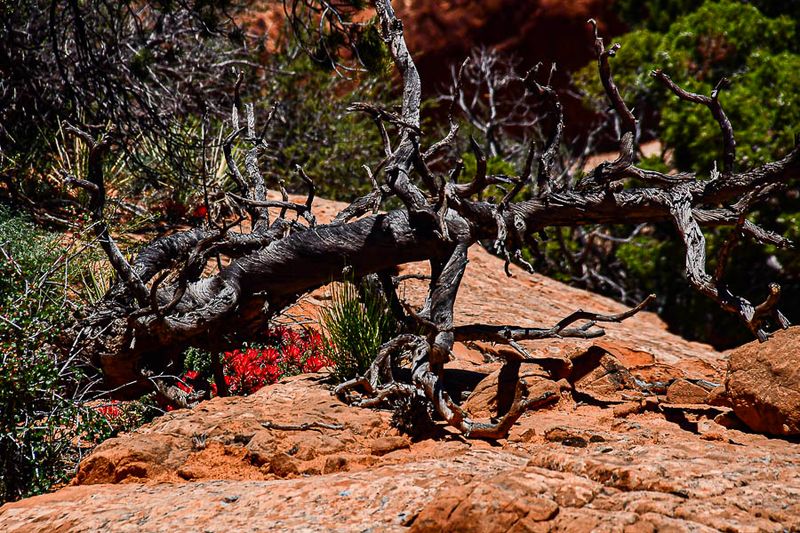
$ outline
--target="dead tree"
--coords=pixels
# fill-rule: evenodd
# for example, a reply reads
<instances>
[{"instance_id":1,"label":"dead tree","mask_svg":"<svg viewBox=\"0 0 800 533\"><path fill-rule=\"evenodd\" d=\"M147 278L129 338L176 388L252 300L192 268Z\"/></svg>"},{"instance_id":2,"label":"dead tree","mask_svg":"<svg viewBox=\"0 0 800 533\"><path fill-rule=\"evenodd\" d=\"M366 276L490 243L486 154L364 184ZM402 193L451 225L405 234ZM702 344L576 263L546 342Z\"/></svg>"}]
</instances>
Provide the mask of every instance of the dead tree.
<instances>
[{"instance_id":1,"label":"dead tree","mask_svg":"<svg viewBox=\"0 0 800 533\"><path fill-rule=\"evenodd\" d=\"M234 226L200 227L157 238L145 246L130 263L119 251L103 220L102 156L110 147L102 140L93 142L87 179L74 181L90 193L96 232L119 276L103 300L74 327L70 346L102 370L106 385L119 397L131 397L156 388L179 404L188 401L159 376L180 371L182 352L191 345L215 349L226 335L243 340L267 328L271 318L309 291L345 277L384 273L405 262L428 261L432 270L425 307L405 310L422 333L404 333L383 346L367 376L339 388L341 392L360 386L367 406L392 397L424 396L446 422L472 437L501 438L524 410L549 401L549 397L527 398L523 383L510 410L496 423L474 422L444 390L444 372L455 341L478 340L505 343L518 348L518 363L530 357L517 343L522 340L565 337L593 337L604 334L596 322L622 320L638 312L647 302L615 317L578 311L551 327L528 328L511 325L454 325L454 305L472 244L489 239L509 261L514 252L547 227L671 221L686 247L686 273L689 283L739 317L759 340L767 339L769 326L788 327L788 322L776 307L780 289L773 284L764 302L756 305L733 293L722 278L723 268L707 273L703 227L731 226L735 229L723 255L742 237L786 247L788 241L746 220L748 208L800 172L800 145L780 160L747 170L734 169L736 143L716 92L709 97L684 92L658 70L652 76L685 100L707 106L720 124L725 144L723 171L707 177L665 174L636 167L637 124L614 83L609 63L619 45L607 48L594 30L600 79L622 126L617 160L602 164L580 179L557 179L549 162L562 137L550 134L553 144L536 155L532 149L518 177L487 175L486 156L476 142L470 143L478 165L474 176L459 180L464 165L456 160L448 173L433 172L426 163L458 136L455 121L446 137L426 146L420 123L421 81L402 34L404 29L387 0L374 0L381 33L403 81L401 112L366 104L353 105L355 111L371 113L384 139L385 158L366 172L374 184L373 192L353 202L329 224L317 225L312 215L314 184L299 168L298 174L309 186L307 202L268 201L258 159L267 148L249 111L246 125L240 128L236 119L225 145L231 177L240 190L230 198L251 218L251 232L234 232ZM557 95L533 70L523 80L527 89L556 102ZM402 355L411 360L411 381L399 382L392 373L392 362ZM489 187L504 187L503 199L495 204L475 199ZM248 146L242 171L234 159L231 146L240 137ZM231 260L212 275L202 275L207 262L220 254ZM382 200L396 196L404 207L376 215ZM532 188L532 200L514 201L523 188ZM271 219L267 207L281 208L280 216Z\"/></svg>"}]
</instances>

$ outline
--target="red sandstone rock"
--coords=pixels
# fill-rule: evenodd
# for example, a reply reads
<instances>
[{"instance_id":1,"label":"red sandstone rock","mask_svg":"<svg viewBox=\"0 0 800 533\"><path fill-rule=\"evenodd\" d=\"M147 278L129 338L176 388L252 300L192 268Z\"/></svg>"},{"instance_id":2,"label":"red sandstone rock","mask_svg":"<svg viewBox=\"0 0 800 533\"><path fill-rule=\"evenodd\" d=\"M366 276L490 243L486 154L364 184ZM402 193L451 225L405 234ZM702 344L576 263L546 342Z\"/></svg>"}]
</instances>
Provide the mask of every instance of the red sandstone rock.
<instances>
[{"instance_id":1,"label":"red sandstone rock","mask_svg":"<svg viewBox=\"0 0 800 533\"><path fill-rule=\"evenodd\" d=\"M532 482L524 474L511 471L485 481L480 480L447 492L434 500L422 511L413 524L411 532L433 531L488 532L504 532L513 530L526 531L537 523L550 520L558 514L559 506L553 499L546 484Z\"/></svg>"},{"instance_id":2,"label":"red sandstone rock","mask_svg":"<svg viewBox=\"0 0 800 533\"><path fill-rule=\"evenodd\" d=\"M506 413L512 404L516 391L516 375L505 376L502 370L496 370L484 378L474 389L463 405L464 409L474 417L479 418L487 418L500 416ZM561 391L562 385L550 379L544 371L536 365L528 365L519 372L519 377L525 381L529 397L538 397L547 393L553 393L557 399Z\"/></svg>"},{"instance_id":3,"label":"red sandstone rock","mask_svg":"<svg viewBox=\"0 0 800 533\"><path fill-rule=\"evenodd\" d=\"M794 327L787 330L777 332L769 341L762 343L755 341L734 350L730 356L727 376L725 381L727 394L736 415L748 426L755 431L777 435L800 435L800 327Z\"/></svg>"},{"instance_id":4,"label":"red sandstone rock","mask_svg":"<svg viewBox=\"0 0 800 533\"><path fill-rule=\"evenodd\" d=\"M668 403L677 404L701 404L706 402L711 392L696 384L683 379L677 379L667 389L666 399Z\"/></svg>"},{"instance_id":5,"label":"red sandstone rock","mask_svg":"<svg viewBox=\"0 0 800 533\"><path fill-rule=\"evenodd\" d=\"M176 411L131 434L110 441L82 466L83 477L59 492L4 506L0 511L0 532L103 531L365 530L402 531L409 525L419 531L460 530L505 531L529 530L578 532L615 525L634 531L675 530L781 531L800 528L800 448L790 442L727 429L700 417L697 434L685 430L653 411L630 415L626 420L614 419L611 408L566 402L522 416L509 439L495 444L447 438L447 428L441 438L410 443L388 427L388 413L342 406L314 377L300 377L266 388L251 397L213 400L191 411ZM341 430L278 431L261 427L261 420L287 424L334 420L345 427ZM299 472L278 471L276 457L292 462ZM142 464L141 475L124 477L119 472ZM254 464L252 449L265 459L263 465ZM377 457L372 451L391 449L395 450Z\"/></svg>"},{"instance_id":6,"label":"red sandstone rock","mask_svg":"<svg viewBox=\"0 0 800 533\"><path fill-rule=\"evenodd\" d=\"M388 436L374 439L370 445L370 451L372 455L382 456L395 451L409 448L411 443L409 438L406 436Z\"/></svg>"},{"instance_id":7,"label":"red sandstone rock","mask_svg":"<svg viewBox=\"0 0 800 533\"><path fill-rule=\"evenodd\" d=\"M615 357L599 346L594 345L584 352L572 357L573 371L569 379L578 393L589 397L594 401L605 403L620 403L628 400L641 398L642 394L629 370Z\"/></svg>"}]
</instances>

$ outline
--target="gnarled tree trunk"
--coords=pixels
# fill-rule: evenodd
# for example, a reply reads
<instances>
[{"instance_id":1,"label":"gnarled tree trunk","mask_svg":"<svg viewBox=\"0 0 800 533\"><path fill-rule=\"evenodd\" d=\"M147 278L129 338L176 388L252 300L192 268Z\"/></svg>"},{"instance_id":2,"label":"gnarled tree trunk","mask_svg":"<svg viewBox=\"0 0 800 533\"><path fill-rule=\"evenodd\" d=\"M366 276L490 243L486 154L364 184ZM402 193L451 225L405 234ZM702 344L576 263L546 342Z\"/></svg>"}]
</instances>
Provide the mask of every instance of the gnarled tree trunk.
<instances>
[{"instance_id":1,"label":"gnarled tree trunk","mask_svg":"<svg viewBox=\"0 0 800 533\"><path fill-rule=\"evenodd\" d=\"M468 182L460 183L461 160L446 175L430 171L426 162L457 136L455 121L447 137L423 150L420 126L420 80L389 0L374 0L381 32L403 80L403 106L400 115L368 104L356 104L354 109L372 114L382 133L386 156L375 168L366 168L375 190L347 207L331 224L316 225L313 215L313 182L299 169L310 190L306 204L267 200L257 158L266 147L256 133L250 107L247 128L235 127L225 146L232 179L239 185L240 194L231 196L252 218L251 233L235 233L232 226L193 229L153 240L129 264L115 245L103 220L102 156L109 149L103 140L93 142L88 179L74 181L90 192L98 235L119 277L104 299L73 330L71 346L102 370L107 387L123 398L154 389L178 402L192 401L159 377L180 371L180 356L187 346L214 348L228 336L243 340L265 329L270 319L305 293L342 277L384 273L406 262L429 260L432 274L426 306L403 317L416 323L420 334L404 333L383 347L368 375L339 387L340 394L357 387L368 397L361 403L371 406L393 396L423 395L441 417L465 433L477 437L502 437L525 409L547 402L550 397L527 398L522 385L510 410L496 423L484 424L471 420L443 390L443 369L456 340L484 340L507 343L519 351L515 365L529 357L519 340L570 336L591 337L603 334L595 322L625 320L648 302L613 317L579 311L550 328L524 328L508 325L454 326L453 308L471 245L489 239L506 258L547 227L671 221L686 246L687 281L729 311L737 314L759 339L767 339L767 321L787 328L788 322L776 308L779 289L773 285L765 301L757 306L732 293L721 279L723 268L707 274L703 227L735 226L732 238L723 248L722 264L739 235L785 247L788 242L746 220L749 206L800 172L800 147L781 160L738 173L734 169L736 143L716 91L709 97L686 93L659 71L652 74L684 100L707 105L720 124L725 146L723 171L704 180L692 175L668 175L636 167L637 123L614 84L609 62L618 45L607 48L596 35L599 74L622 127L618 160L602 164L579 180L556 180L550 162L561 141L560 105L553 89L539 83L534 69L523 80L529 90L551 101L560 118L550 144L537 154L532 146L524 170L516 177L487 175L486 157L476 143L472 143L478 169ZM391 373L391 358L402 352L412 355L411 383L399 383ZM232 156L231 144L242 135L250 146L242 173ZM499 185L507 187L502 202L494 204L474 199L486 188ZM231 260L214 275L201 276L207 261L220 253ZM385 214L375 214L381 201L390 195L399 198L404 207ZM532 200L514 201L525 186L534 192ZM281 215L270 221L268 207L281 207ZM301 214L306 223L287 219L286 212ZM622 183L634 177L640 185L623 189ZM386 127L398 133L393 143Z\"/></svg>"}]
</instances>

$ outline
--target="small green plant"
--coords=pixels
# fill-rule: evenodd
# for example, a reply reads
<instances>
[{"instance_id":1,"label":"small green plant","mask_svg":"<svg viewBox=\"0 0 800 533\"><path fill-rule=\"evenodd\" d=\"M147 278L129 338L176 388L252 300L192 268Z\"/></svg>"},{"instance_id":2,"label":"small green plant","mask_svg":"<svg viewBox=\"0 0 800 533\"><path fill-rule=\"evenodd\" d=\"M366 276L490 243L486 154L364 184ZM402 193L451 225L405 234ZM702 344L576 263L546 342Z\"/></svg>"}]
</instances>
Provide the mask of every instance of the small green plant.
<instances>
[{"instance_id":1,"label":"small green plant","mask_svg":"<svg viewBox=\"0 0 800 533\"><path fill-rule=\"evenodd\" d=\"M212 374L212 353L195 347L189 347L184 354L184 366L187 371L193 371L200 375L210 377Z\"/></svg>"},{"instance_id":2,"label":"small green plant","mask_svg":"<svg viewBox=\"0 0 800 533\"><path fill-rule=\"evenodd\" d=\"M323 309L320 318L323 327L329 359L333 362L333 374L336 380L342 382L364 373L369 368L381 345L391 339L398 330L398 325L383 294L373 285L365 282L356 283L344 282L333 285L331 304Z\"/></svg>"}]
</instances>

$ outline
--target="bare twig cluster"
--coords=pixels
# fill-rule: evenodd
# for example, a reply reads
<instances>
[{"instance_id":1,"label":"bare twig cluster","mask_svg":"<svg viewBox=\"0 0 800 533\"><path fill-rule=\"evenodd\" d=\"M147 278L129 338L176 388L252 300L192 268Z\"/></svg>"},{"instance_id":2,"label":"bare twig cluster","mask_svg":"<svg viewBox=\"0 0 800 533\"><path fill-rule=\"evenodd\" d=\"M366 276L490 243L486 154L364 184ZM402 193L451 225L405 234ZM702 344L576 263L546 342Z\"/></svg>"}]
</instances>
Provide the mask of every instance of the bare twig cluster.
<instances>
[{"instance_id":1,"label":"bare twig cluster","mask_svg":"<svg viewBox=\"0 0 800 533\"><path fill-rule=\"evenodd\" d=\"M168 168L184 177L194 173L202 141L187 122L221 118L225 110L221 96L229 91L230 79L237 70L251 79L265 69L252 60L264 38L249 34L237 21L243 6L237 0L211 3L182 0L167 2L35 0L24 0L3 6L0 34L0 161L4 173L0 174L16 201L28 201L18 175L24 173L29 165L45 164L49 158L43 156L62 120L72 122L97 135L113 123L113 132L106 131L128 155L127 165L139 175L151 178L156 169ZM133 149L142 143L153 147L157 155Z\"/></svg>"}]
</instances>

